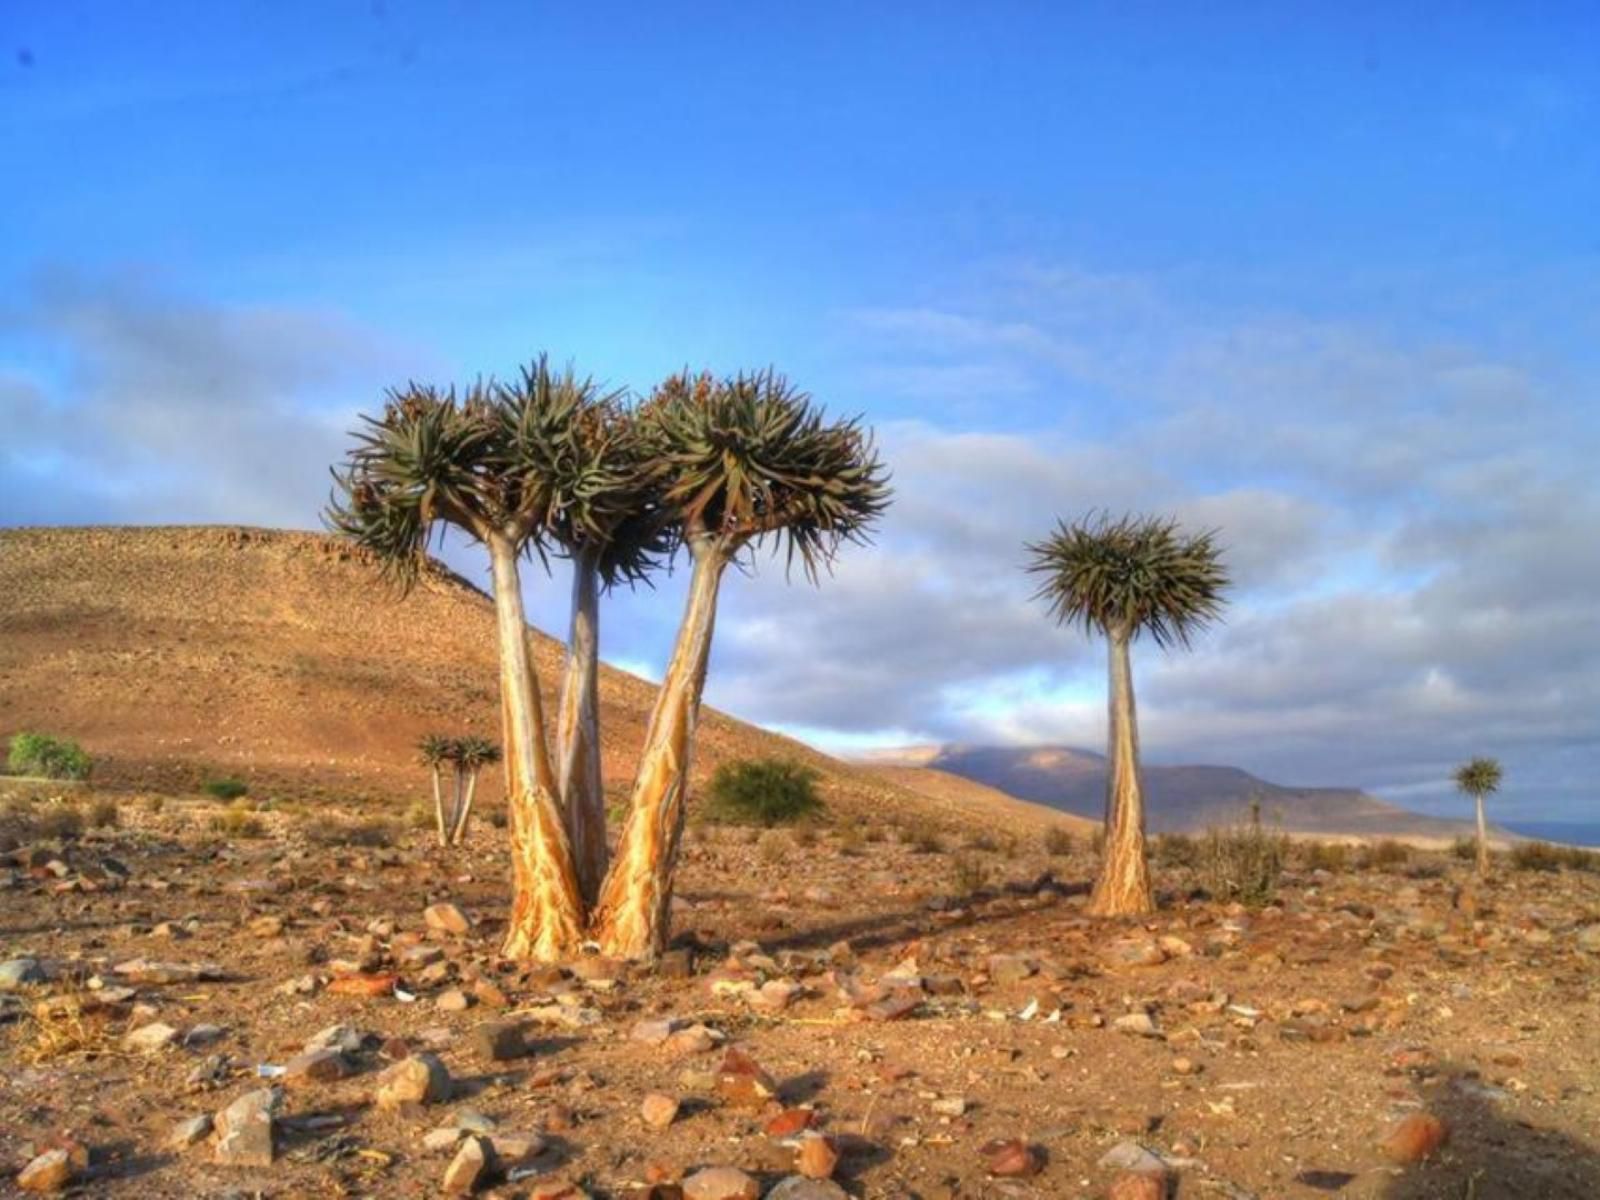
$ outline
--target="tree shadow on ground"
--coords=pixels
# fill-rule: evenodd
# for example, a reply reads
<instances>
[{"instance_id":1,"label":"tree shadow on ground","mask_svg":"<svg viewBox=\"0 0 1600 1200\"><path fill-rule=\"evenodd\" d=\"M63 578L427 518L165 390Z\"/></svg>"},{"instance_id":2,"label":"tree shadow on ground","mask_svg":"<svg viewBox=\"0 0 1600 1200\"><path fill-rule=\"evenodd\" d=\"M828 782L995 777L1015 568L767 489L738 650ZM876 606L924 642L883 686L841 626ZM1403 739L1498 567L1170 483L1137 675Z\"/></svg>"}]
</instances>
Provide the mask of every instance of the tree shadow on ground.
<instances>
[{"instance_id":1,"label":"tree shadow on ground","mask_svg":"<svg viewBox=\"0 0 1600 1200\"><path fill-rule=\"evenodd\" d=\"M1370 1193L1386 1200L1593 1200L1600 1195L1600 1149L1569 1135L1519 1120L1504 1109L1514 1098L1484 1084L1470 1068L1446 1067L1430 1092L1427 1109L1445 1122L1451 1131L1447 1145L1431 1160L1405 1168L1385 1186Z\"/></svg>"}]
</instances>

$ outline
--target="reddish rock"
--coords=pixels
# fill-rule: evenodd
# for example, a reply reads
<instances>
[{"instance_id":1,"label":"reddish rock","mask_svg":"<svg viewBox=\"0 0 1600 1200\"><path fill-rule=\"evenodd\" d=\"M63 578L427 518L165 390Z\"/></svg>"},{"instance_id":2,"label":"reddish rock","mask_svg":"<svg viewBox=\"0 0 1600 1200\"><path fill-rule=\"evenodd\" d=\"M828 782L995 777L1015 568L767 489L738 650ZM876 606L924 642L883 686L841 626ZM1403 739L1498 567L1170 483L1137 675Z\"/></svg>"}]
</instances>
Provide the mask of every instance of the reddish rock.
<instances>
[{"instance_id":1,"label":"reddish rock","mask_svg":"<svg viewBox=\"0 0 1600 1200\"><path fill-rule=\"evenodd\" d=\"M793 1137L810 1126L814 1115L812 1110L804 1108L793 1108L782 1111L765 1123L764 1131L769 1137L778 1138Z\"/></svg>"},{"instance_id":2,"label":"reddish rock","mask_svg":"<svg viewBox=\"0 0 1600 1200\"><path fill-rule=\"evenodd\" d=\"M72 1180L74 1172L67 1151L60 1149L54 1149L41 1154L30 1161L16 1178L17 1185L24 1191L39 1193L63 1191Z\"/></svg>"},{"instance_id":3,"label":"reddish rock","mask_svg":"<svg viewBox=\"0 0 1600 1200\"><path fill-rule=\"evenodd\" d=\"M840 1156L839 1152L832 1139L823 1134L809 1133L801 1139L796 1161L796 1171L810 1179L826 1179L831 1177L836 1169Z\"/></svg>"},{"instance_id":4,"label":"reddish rock","mask_svg":"<svg viewBox=\"0 0 1600 1200\"><path fill-rule=\"evenodd\" d=\"M1382 1139L1381 1148L1385 1156L1395 1163L1405 1164L1420 1162L1434 1155L1448 1141L1449 1131L1444 1121L1429 1113L1419 1112L1410 1114L1395 1124Z\"/></svg>"},{"instance_id":5,"label":"reddish rock","mask_svg":"<svg viewBox=\"0 0 1600 1200\"><path fill-rule=\"evenodd\" d=\"M449 903L439 903L430 906L424 910L424 920L430 931L458 936L464 936L471 931L471 922L467 917L456 905Z\"/></svg>"},{"instance_id":6,"label":"reddish rock","mask_svg":"<svg viewBox=\"0 0 1600 1200\"><path fill-rule=\"evenodd\" d=\"M659 1130L668 1128L677 1117L680 1105L676 1098L660 1093L652 1093L645 1096L640 1106L640 1113L646 1124L655 1129Z\"/></svg>"},{"instance_id":7,"label":"reddish rock","mask_svg":"<svg viewBox=\"0 0 1600 1200\"><path fill-rule=\"evenodd\" d=\"M751 1056L731 1046L725 1053L718 1073L717 1092L727 1102L736 1106L760 1108L777 1097L777 1083Z\"/></svg>"},{"instance_id":8,"label":"reddish rock","mask_svg":"<svg viewBox=\"0 0 1600 1200\"><path fill-rule=\"evenodd\" d=\"M1038 1173L1043 1167L1042 1155L1039 1150L1020 1139L995 1140L983 1146L980 1151L985 1160L988 1173L998 1177L1029 1177Z\"/></svg>"},{"instance_id":9,"label":"reddish rock","mask_svg":"<svg viewBox=\"0 0 1600 1200\"><path fill-rule=\"evenodd\" d=\"M399 976L392 974L381 974L377 975L347 975L336 978L329 983L327 991L334 995L365 997L375 997L391 994L399 981Z\"/></svg>"},{"instance_id":10,"label":"reddish rock","mask_svg":"<svg viewBox=\"0 0 1600 1200\"><path fill-rule=\"evenodd\" d=\"M1115 1177L1107 1193L1107 1200L1166 1200L1168 1193L1168 1177L1163 1173L1127 1172Z\"/></svg>"}]
</instances>

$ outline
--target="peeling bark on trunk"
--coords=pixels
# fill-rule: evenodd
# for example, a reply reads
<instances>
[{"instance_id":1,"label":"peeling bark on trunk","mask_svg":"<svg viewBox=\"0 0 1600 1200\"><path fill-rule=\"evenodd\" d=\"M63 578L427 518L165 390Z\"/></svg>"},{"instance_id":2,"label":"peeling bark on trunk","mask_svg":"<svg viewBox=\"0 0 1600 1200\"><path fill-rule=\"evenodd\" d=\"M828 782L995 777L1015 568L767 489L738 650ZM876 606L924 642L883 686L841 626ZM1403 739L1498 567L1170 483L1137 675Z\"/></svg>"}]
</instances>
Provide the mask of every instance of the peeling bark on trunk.
<instances>
[{"instance_id":1,"label":"peeling bark on trunk","mask_svg":"<svg viewBox=\"0 0 1600 1200\"><path fill-rule=\"evenodd\" d=\"M1155 911L1146 855L1144 812L1140 779L1136 711L1130 660L1130 635L1115 630L1109 637L1109 746L1107 816L1100 874L1086 910L1096 916L1142 915Z\"/></svg>"},{"instance_id":2,"label":"peeling bark on trunk","mask_svg":"<svg viewBox=\"0 0 1600 1200\"><path fill-rule=\"evenodd\" d=\"M1478 792L1475 796L1476 806L1477 843L1476 867L1478 875L1482 877L1487 876L1490 870L1490 859L1487 838L1487 828L1483 794Z\"/></svg>"},{"instance_id":3,"label":"peeling bark on trunk","mask_svg":"<svg viewBox=\"0 0 1600 1200\"><path fill-rule=\"evenodd\" d=\"M498 626L507 792L513 871L513 903L502 953L507 958L552 961L578 950L585 916L544 737L539 692L528 640L514 543L504 535L492 534L489 538Z\"/></svg>"},{"instance_id":4,"label":"peeling bark on trunk","mask_svg":"<svg viewBox=\"0 0 1600 1200\"><path fill-rule=\"evenodd\" d=\"M562 800L581 893L586 904L595 903L607 865L606 824L598 719L599 580L595 553L582 552L573 559L573 592L568 647L557 728L558 794Z\"/></svg>"},{"instance_id":5,"label":"peeling bark on trunk","mask_svg":"<svg viewBox=\"0 0 1600 1200\"><path fill-rule=\"evenodd\" d=\"M651 715L627 819L620 838L616 858L602 888L594 924L594 936L604 954L626 958L653 958L665 947L672 879L681 837L696 722L708 664L720 578L727 562L726 553L719 545L696 547L695 564L685 611L672 656Z\"/></svg>"}]
</instances>

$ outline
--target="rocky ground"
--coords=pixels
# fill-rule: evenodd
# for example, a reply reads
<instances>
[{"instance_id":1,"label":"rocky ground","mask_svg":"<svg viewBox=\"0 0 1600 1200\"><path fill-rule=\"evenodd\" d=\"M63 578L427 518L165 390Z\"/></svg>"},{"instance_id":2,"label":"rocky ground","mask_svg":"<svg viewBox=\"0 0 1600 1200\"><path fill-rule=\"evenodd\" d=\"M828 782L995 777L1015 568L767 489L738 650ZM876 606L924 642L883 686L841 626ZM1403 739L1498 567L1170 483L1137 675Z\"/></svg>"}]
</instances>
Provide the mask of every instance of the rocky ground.
<instances>
[{"instance_id":1,"label":"rocky ground","mask_svg":"<svg viewBox=\"0 0 1600 1200\"><path fill-rule=\"evenodd\" d=\"M1505 871L1483 886L1445 855L1330 873L1292 863L1272 904L1254 910L1198 896L1190 869L1162 870L1163 909L1148 922L1100 923L1082 915L1090 852L1047 853L1042 843L931 848L920 831L829 830L815 836L705 828L686 847L677 908L678 949L654 972L589 958L558 970L497 962L505 869L499 831L482 825L465 851L434 851L426 834L303 814L266 813L260 838L212 830L217 810L195 800L121 798L118 824L66 843L27 836L0 858L0 1189L61 1187L106 1196L635 1196L817 1200L841 1197L1597 1197L1600 1183L1600 874Z\"/></svg>"}]
</instances>

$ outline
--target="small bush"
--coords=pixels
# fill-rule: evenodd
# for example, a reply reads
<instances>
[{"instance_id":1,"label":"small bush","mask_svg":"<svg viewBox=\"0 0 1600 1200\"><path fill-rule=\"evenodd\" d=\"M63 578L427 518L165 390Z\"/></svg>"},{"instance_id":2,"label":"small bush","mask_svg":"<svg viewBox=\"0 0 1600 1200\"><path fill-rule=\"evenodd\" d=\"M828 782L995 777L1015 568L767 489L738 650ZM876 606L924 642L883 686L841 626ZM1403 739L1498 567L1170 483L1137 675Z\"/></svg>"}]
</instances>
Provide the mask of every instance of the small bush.
<instances>
[{"instance_id":1,"label":"small bush","mask_svg":"<svg viewBox=\"0 0 1600 1200\"><path fill-rule=\"evenodd\" d=\"M1045 853L1053 857L1063 857L1071 854L1074 846L1074 841L1071 833L1062 826L1052 825L1046 829L1043 838L1043 845Z\"/></svg>"},{"instance_id":2,"label":"small bush","mask_svg":"<svg viewBox=\"0 0 1600 1200\"><path fill-rule=\"evenodd\" d=\"M10 739L6 769L13 774L67 780L83 780L88 778L92 767L92 761L76 742L41 734L19 732Z\"/></svg>"},{"instance_id":3,"label":"small bush","mask_svg":"<svg viewBox=\"0 0 1600 1200\"><path fill-rule=\"evenodd\" d=\"M1287 854L1288 840L1285 836L1264 831L1258 823L1236 829L1211 829L1197 847L1198 864L1210 893L1219 899L1254 906L1266 905L1274 896Z\"/></svg>"},{"instance_id":4,"label":"small bush","mask_svg":"<svg viewBox=\"0 0 1600 1200\"><path fill-rule=\"evenodd\" d=\"M862 840L870 844L880 844L886 840L887 834L883 826L874 824L865 827L862 832Z\"/></svg>"},{"instance_id":5,"label":"small bush","mask_svg":"<svg viewBox=\"0 0 1600 1200\"><path fill-rule=\"evenodd\" d=\"M252 839L264 836L266 832L265 826L261 819L252 812L247 804L240 797L224 811L211 819L210 826L212 831L231 837Z\"/></svg>"},{"instance_id":6,"label":"small bush","mask_svg":"<svg viewBox=\"0 0 1600 1200\"><path fill-rule=\"evenodd\" d=\"M163 810L165 806L166 800L164 796L157 794L146 797L144 801L144 807L146 811L153 815L159 815Z\"/></svg>"},{"instance_id":7,"label":"small bush","mask_svg":"<svg viewBox=\"0 0 1600 1200\"><path fill-rule=\"evenodd\" d=\"M919 821L900 828L898 840L918 853L941 853L944 848L943 840L936 828L927 822Z\"/></svg>"},{"instance_id":8,"label":"small bush","mask_svg":"<svg viewBox=\"0 0 1600 1200\"><path fill-rule=\"evenodd\" d=\"M810 767L788 760L769 758L726 762L719 765L709 785L708 808L713 818L727 823L756 825L764 827L792 824L820 812L822 804L814 789L819 774Z\"/></svg>"},{"instance_id":9,"label":"small bush","mask_svg":"<svg viewBox=\"0 0 1600 1200\"><path fill-rule=\"evenodd\" d=\"M1463 861L1475 861L1477 854L1477 846L1476 841L1473 837L1460 836L1455 839L1451 847L1451 853L1455 859Z\"/></svg>"},{"instance_id":10,"label":"small bush","mask_svg":"<svg viewBox=\"0 0 1600 1200\"><path fill-rule=\"evenodd\" d=\"M1165 868L1193 868L1201 862L1201 847L1194 838L1181 834L1164 834L1156 839L1155 856L1158 865Z\"/></svg>"},{"instance_id":11,"label":"small bush","mask_svg":"<svg viewBox=\"0 0 1600 1200\"><path fill-rule=\"evenodd\" d=\"M964 841L965 848L975 851L986 852L995 852L999 847L998 840L990 833L986 831L977 831L968 834Z\"/></svg>"},{"instance_id":12,"label":"small bush","mask_svg":"<svg viewBox=\"0 0 1600 1200\"><path fill-rule=\"evenodd\" d=\"M1562 852L1564 865L1571 869L1592 872L1600 872L1600 852L1580 847L1573 846L1563 848Z\"/></svg>"},{"instance_id":13,"label":"small bush","mask_svg":"<svg viewBox=\"0 0 1600 1200\"><path fill-rule=\"evenodd\" d=\"M93 828L115 828L120 822L120 812L116 801L109 797L100 797L91 804L88 815L88 824Z\"/></svg>"},{"instance_id":14,"label":"small bush","mask_svg":"<svg viewBox=\"0 0 1600 1200\"><path fill-rule=\"evenodd\" d=\"M1302 851L1306 868L1312 870L1320 870L1332 873L1342 873L1348 869L1351 861L1350 849L1345 843L1331 842L1311 842L1304 845Z\"/></svg>"},{"instance_id":15,"label":"small bush","mask_svg":"<svg viewBox=\"0 0 1600 1200\"><path fill-rule=\"evenodd\" d=\"M83 814L77 806L51 805L37 812L33 820L34 836L43 839L73 840L81 836L84 828Z\"/></svg>"},{"instance_id":16,"label":"small bush","mask_svg":"<svg viewBox=\"0 0 1600 1200\"><path fill-rule=\"evenodd\" d=\"M761 834L756 844L759 857L764 862L770 865L776 865L785 861L792 845L791 840L783 834L775 830Z\"/></svg>"},{"instance_id":17,"label":"small bush","mask_svg":"<svg viewBox=\"0 0 1600 1200\"><path fill-rule=\"evenodd\" d=\"M1525 871L1557 871L1567 857L1562 848L1543 842L1530 841L1514 843L1510 853L1510 862L1515 869Z\"/></svg>"},{"instance_id":18,"label":"small bush","mask_svg":"<svg viewBox=\"0 0 1600 1200\"><path fill-rule=\"evenodd\" d=\"M204 792L220 800L231 801L244 797L248 794L249 788L245 782L231 777L207 781L203 786Z\"/></svg>"},{"instance_id":19,"label":"small bush","mask_svg":"<svg viewBox=\"0 0 1600 1200\"><path fill-rule=\"evenodd\" d=\"M973 854L960 854L953 857L950 867L954 892L959 897L966 898L982 891L988 884L991 876L989 867L981 858Z\"/></svg>"},{"instance_id":20,"label":"small bush","mask_svg":"<svg viewBox=\"0 0 1600 1200\"><path fill-rule=\"evenodd\" d=\"M1365 856L1365 865L1372 868L1385 869L1406 865L1410 860L1412 855L1411 847L1393 839L1383 839L1368 847Z\"/></svg>"}]
</instances>

